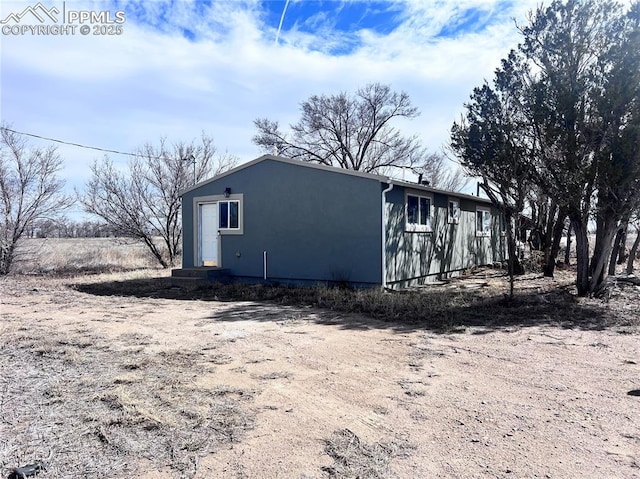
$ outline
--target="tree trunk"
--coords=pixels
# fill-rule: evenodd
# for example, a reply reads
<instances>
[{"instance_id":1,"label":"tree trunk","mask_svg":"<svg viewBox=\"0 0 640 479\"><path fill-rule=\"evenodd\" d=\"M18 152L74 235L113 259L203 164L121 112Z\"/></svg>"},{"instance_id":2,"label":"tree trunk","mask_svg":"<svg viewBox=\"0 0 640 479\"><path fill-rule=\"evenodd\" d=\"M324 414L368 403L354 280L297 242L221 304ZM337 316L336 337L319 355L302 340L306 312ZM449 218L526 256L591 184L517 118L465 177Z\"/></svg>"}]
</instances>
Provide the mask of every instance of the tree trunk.
<instances>
[{"instance_id":1,"label":"tree trunk","mask_svg":"<svg viewBox=\"0 0 640 479\"><path fill-rule=\"evenodd\" d=\"M636 258L640 244L640 229L638 226L636 229L636 237L629 254L626 270L626 274L632 274L634 271L634 262Z\"/></svg>"},{"instance_id":2,"label":"tree trunk","mask_svg":"<svg viewBox=\"0 0 640 479\"><path fill-rule=\"evenodd\" d=\"M624 257L627 223L623 222L617 230L609 262L608 273L610 275L615 275L616 264L620 264L618 261L620 257Z\"/></svg>"},{"instance_id":3,"label":"tree trunk","mask_svg":"<svg viewBox=\"0 0 640 479\"><path fill-rule=\"evenodd\" d=\"M570 257L571 245L572 225L570 221L567 228L566 243L565 256L564 261L565 265L569 265L570 263Z\"/></svg>"},{"instance_id":4,"label":"tree trunk","mask_svg":"<svg viewBox=\"0 0 640 479\"><path fill-rule=\"evenodd\" d=\"M140 239L146 244L153 256L164 269L168 269L169 265L162 254L162 253L158 248L151 237L147 236L144 236Z\"/></svg>"},{"instance_id":5,"label":"tree trunk","mask_svg":"<svg viewBox=\"0 0 640 479\"><path fill-rule=\"evenodd\" d=\"M13 225L8 224L6 217L5 219L2 234L2 238L0 238L0 275L6 275L10 273L16 258L16 250L19 241L28 227L31 225L27 224L21 231L19 228L20 217Z\"/></svg>"},{"instance_id":6,"label":"tree trunk","mask_svg":"<svg viewBox=\"0 0 640 479\"><path fill-rule=\"evenodd\" d=\"M512 213L504 211L503 213L505 218L507 238L508 260L508 264L509 284L510 288L509 293L509 298L513 300L514 292L514 276L524 274L524 269L517 255L517 247L512 222Z\"/></svg>"},{"instance_id":7,"label":"tree trunk","mask_svg":"<svg viewBox=\"0 0 640 479\"><path fill-rule=\"evenodd\" d=\"M552 202L547 211L546 222L544 226L544 234L542 237L542 242L541 246L544 254L544 267L543 265L544 276L553 277L553 272L555 264L555 257L553 253L553 246L555 235L555 229L558 221L560 220L558 212L558 207L556 203ZM553 265L549 268L550 263Z\"/></svg>"},{"instance_id":8,"label":"tree trunk","mask_svg":"<svg viewBox=\"0 0 640 479\"><path fill-rule=\"evenodd\" d=\"M606 265L608 265L612 250L614 237L618 228L618 222L611 217L609 217L600 225L603 229L599 235L600 246L594 253L591 263L591 276L589 284L589 291L592 292L596 291L606 278L607 274Z\"/></svg>"},{"instance_id":9,"label":"tree trunk","mask_svg":"<svg viewBox=\"0 0 640 479\"><path fill-rule=\"evenodd\" d=\"M550 250L544 269L544 276L553 278L555 269L556 261L560 248L560 243L566 217L566 213L560 211L552 230L552 240Z\"/></svg>"},{"instance_id":10,"label":"tree trunk","mask_svg":"<svg viewBox=\"0 0 640 479\"><path fill-rule=\"evenodd\" d=\"M620 265L624 264L626 260L626 241L628 232L629 224L629 218L627 217L624 222L624 226L623 228L621 242L621 246L618 251L618 255L617 264Z\"/></svg>"},{"instance_id":11,"label":"tree trunk","mask_svg":"<svg viewBox=\"0 0 640 479\"><path fill-rule=\"evenodd\" d=\"M572 215L571 219L576 238L576 264L577 268L576 281L577 292L579 296L587 296L589 293L589 244L587 226L580 215Z\"/></svg>"},{"instance_id":12,"label":"tree trunk","mask_svg":"<svg viewBox=\"0 0 640 479\"><path fill-rule=\"evenodd\" d=\"M605 243L604 238L605 233L607 229L607 223L608 219L600 212L596 216L595 221L596 219L595 244L594 242L592 254L590 261L590 273L593 273L595 265L602 253L603 248ZM599 203L603 201L599 199Z\"/></svg>"},{"instance_id":13,"label":"tree trunk","mask_svg":"<svg viewBox=\"0 0 640 479\"><path fill-rule=\"evenodd\" d=\"M15 257L15 251L16 243L11 243L9 244L0 246L0 275L7 275L11 270Z\"/></svg>"}]
</instances>

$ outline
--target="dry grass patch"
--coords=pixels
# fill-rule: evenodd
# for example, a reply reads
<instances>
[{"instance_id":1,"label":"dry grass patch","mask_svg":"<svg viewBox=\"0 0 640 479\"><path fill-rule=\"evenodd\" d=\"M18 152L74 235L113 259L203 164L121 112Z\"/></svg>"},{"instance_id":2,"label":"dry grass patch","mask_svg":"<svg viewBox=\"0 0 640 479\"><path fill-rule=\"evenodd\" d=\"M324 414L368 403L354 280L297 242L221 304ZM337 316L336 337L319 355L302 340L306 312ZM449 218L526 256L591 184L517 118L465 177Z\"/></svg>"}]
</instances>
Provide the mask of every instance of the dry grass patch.
<instances>
[{"instance_id":1,"label":"dry grass patch","mask_svg":"<svg viewBox=\"0 0 640 479\"><path fill-rule=\"evenodd\" d=\"M394 457L407 455L407 449L412 448L408 445L397 442L368 444L364 442L354 433L348 429L335 430L325 444L325 451L334 461L332 465L322 469L329 478L342 479L352 478L367 479L383 479L390 476L390 463Z\"/></svg>"},{"instance_id":2,"label":"dry grass patch","mask_svg":"<svg viewBox=\"0 0 640 479\"><path fill-rule=\"evenodd\" d=\"M0 454L3 477L15 467L51 456L47 470L40 478L83 477L87 478L134 477L142 473L145 460L174 471L174 477L194 477L199 459L226 444L239 442L245 432L254 426L254 414L251 408L254 392L222 386L212 389L197 386L194 380L196 371L209 366L208 356L200 352L168 350L153 353L143 346L132 348L131 341L109 341L97 336L70 336L63 332L54 333L33 322L26 328L12 328L10 324L5 326L0 337L0 368L3 372L0 382Z\"/></svg>"},{"instance_id":3,"label":"dry grass patch","mask_svg":"<svg viewBox=\"0 0 640 479\"><path fill-rule=\"evenodd\" d=\"M96 273L126 271L147 268L157 267L157 262L147 250L145 245L128 238L45 238L41 239L29 238L19 242L14 270L17 274L51 274L64 275L91 272Z\"/></svg>"},{"instance_id":4,"label":"dry grass patch","mask_svg":"<svg viewBox=\"0 0 640 479\"><path fill-rule=\"evenodd\" d=\"M572 271L559 271L555 279L545 278L538 274L528 274L517 278L515 298L506 297L507 277L502 269L478 269L469 275L438 284L431 284L405 291L383 292L378 289L353 290L319 285L315 287L290 287L278 285L214 284L203 286L177 286L168 278L160 278L74 284L77 290L91 294L233 302L266 301L281 305L304 306L319 308L347 314L351 323L358 322L353 318L362 317L362 324L352 327L367 327L367 317L382 321L394 327L451 332L462 331L469 326L496 328L549 324L565 327L578 327L586 329L601 329L613 326L638 326L640 322L635 312L635 305L640 297L638 288L632 285L620 285L620 294L607 305L598 299L579 298L575 295L573 285L574 279ZM330 323L330 319L323 318L323 322ZM260 320L270 320L262 315ZM342 319L338 318L333 323L339 323Z\"/></svg>"},{"instance_id":5,"label":"dry grass patch","mask_svg":"<svg viewBox=\"0 0 640 479\"><path fill-rule=\"evenodd\" d=\"M272 372L262 375L258 376L258 379L263 380L289 379L293 375L289 372Z\"/></svg>"}]
</instances>

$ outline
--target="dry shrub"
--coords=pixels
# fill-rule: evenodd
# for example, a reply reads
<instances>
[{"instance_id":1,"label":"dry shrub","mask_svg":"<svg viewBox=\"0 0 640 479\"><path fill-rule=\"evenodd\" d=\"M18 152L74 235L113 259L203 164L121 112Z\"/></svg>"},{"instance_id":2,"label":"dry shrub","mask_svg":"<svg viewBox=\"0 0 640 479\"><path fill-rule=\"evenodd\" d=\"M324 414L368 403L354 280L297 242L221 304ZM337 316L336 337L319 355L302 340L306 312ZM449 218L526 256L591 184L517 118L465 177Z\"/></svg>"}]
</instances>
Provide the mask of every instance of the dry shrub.
<instances>
[{"instance_id":1,"label":"dry shrub","mask_svg":"<svg viewBox=\"0 0 640 479\"><path fill-rule=\"evenodd\" d=\"M240 441L246 431L253 427L254 415L249 409L254 392L221 386L212 390L198 386L192 380L194 371L210 367L206 353L190 351L166 351L154 353L130 340L108 341L104 338L79 334L53 333L35 322L18 329L6 325L0 337L0 369L3 373L0 379L0 466L4 477L15 467L50 457L47 471L39 476L43 478L76 477L92 478L135 477L143 472L144 460L158 469L167 467L174 471L174 477L194 477L200 457L216 451L221 445Z\"/></svg>"},{"instance_id":2,"label":"dry shrub","mask_svg":"<svg viewBox=\"0 0 640 479\"><path fill-rule=\"evenodd\" d=\"M575 296L573 287L574 277L571 270L558 270L554 279L531 273L516 278L515 297L510 300L507 295L507 278L503 271L487 268L438 284L429 284L409 290L389 292L376 288L355 290L318 285L314 287L300 287L238 283L198 285L174 284L170 278L135 279L124 281L90 282L78 283L72 286L82 292L99 295L115 295L190 300L235 301L266 301L281 305L316 307L341 313L355 313L349 320L366 322L369 318L394 324L445 332L457 331L467 326L498 327L520 325L553 324L567 327L600 328L612 326L636 326L640 324L637 314L628 314L625 298L604 308L601 302Z\"/></svg>"},{"instance_id":3,"label":"dry shrub","mask_svg":"<svg viewBox=\"0 0 640 479\"><path fill-rule=\"evenodd\" d=\"M544 252L536 250L531 250L522 263L526 272L533 273L541 273L544 271L545 263ZM558 258L562 257L559 253Z\"/></svg>"},{"instance_id":4,"label":"dry shrub","mask_svg":"<svg viewBox=\"0 0 640 479\"><path fill-rule=\"evenodd\" d=\"M383 479L390 476L390 463L392 458L398 455L400 449L397 443L380 444L380 443L368 444L360 440L358 436L348 429L341 429L335 431L326 442L325 451L335 462L330 466L322 468L329 478L335 478Z\"/></svg>"}]
</instances>

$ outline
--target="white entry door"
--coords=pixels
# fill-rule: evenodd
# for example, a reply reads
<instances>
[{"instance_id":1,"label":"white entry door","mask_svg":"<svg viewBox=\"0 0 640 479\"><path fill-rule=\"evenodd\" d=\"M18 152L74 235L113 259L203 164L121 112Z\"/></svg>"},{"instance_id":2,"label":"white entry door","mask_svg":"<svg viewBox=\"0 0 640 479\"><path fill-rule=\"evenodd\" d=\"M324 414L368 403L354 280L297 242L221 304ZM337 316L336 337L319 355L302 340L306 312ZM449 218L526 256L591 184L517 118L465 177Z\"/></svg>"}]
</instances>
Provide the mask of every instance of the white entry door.
<instances>
[{"instance_id":1,"label":"white entry door","mask_svg":"<svg viewBox=\"0 0 640 479\"><path fill-rule=\"evenodd\" d=\"M200 266L218 266L218 229L219 225L218 212L218 203L204 203L199 205L199 210L198 214L199 222L199 246L198 253Z\"/></svg>"}]
</instances>

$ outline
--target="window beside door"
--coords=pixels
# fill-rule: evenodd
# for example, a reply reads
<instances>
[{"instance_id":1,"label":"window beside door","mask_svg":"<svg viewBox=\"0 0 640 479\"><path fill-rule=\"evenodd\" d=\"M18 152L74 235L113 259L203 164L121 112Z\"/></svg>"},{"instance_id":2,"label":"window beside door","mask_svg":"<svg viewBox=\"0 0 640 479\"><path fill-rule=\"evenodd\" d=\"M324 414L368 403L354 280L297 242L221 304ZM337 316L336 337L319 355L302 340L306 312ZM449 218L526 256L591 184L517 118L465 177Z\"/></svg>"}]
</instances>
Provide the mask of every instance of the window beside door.
<instances>
[{"instance_id":1,"label":"window beside door","mask_svg":"<svg viewBox=\"0 0 640 479\"><path fill-rule=\"evenodd\" d=\"M240 202L237 200L227 200L218 202L219 208L219 230L240 230L239 221L239 214Z\"/></svg>"}]
</instances>

